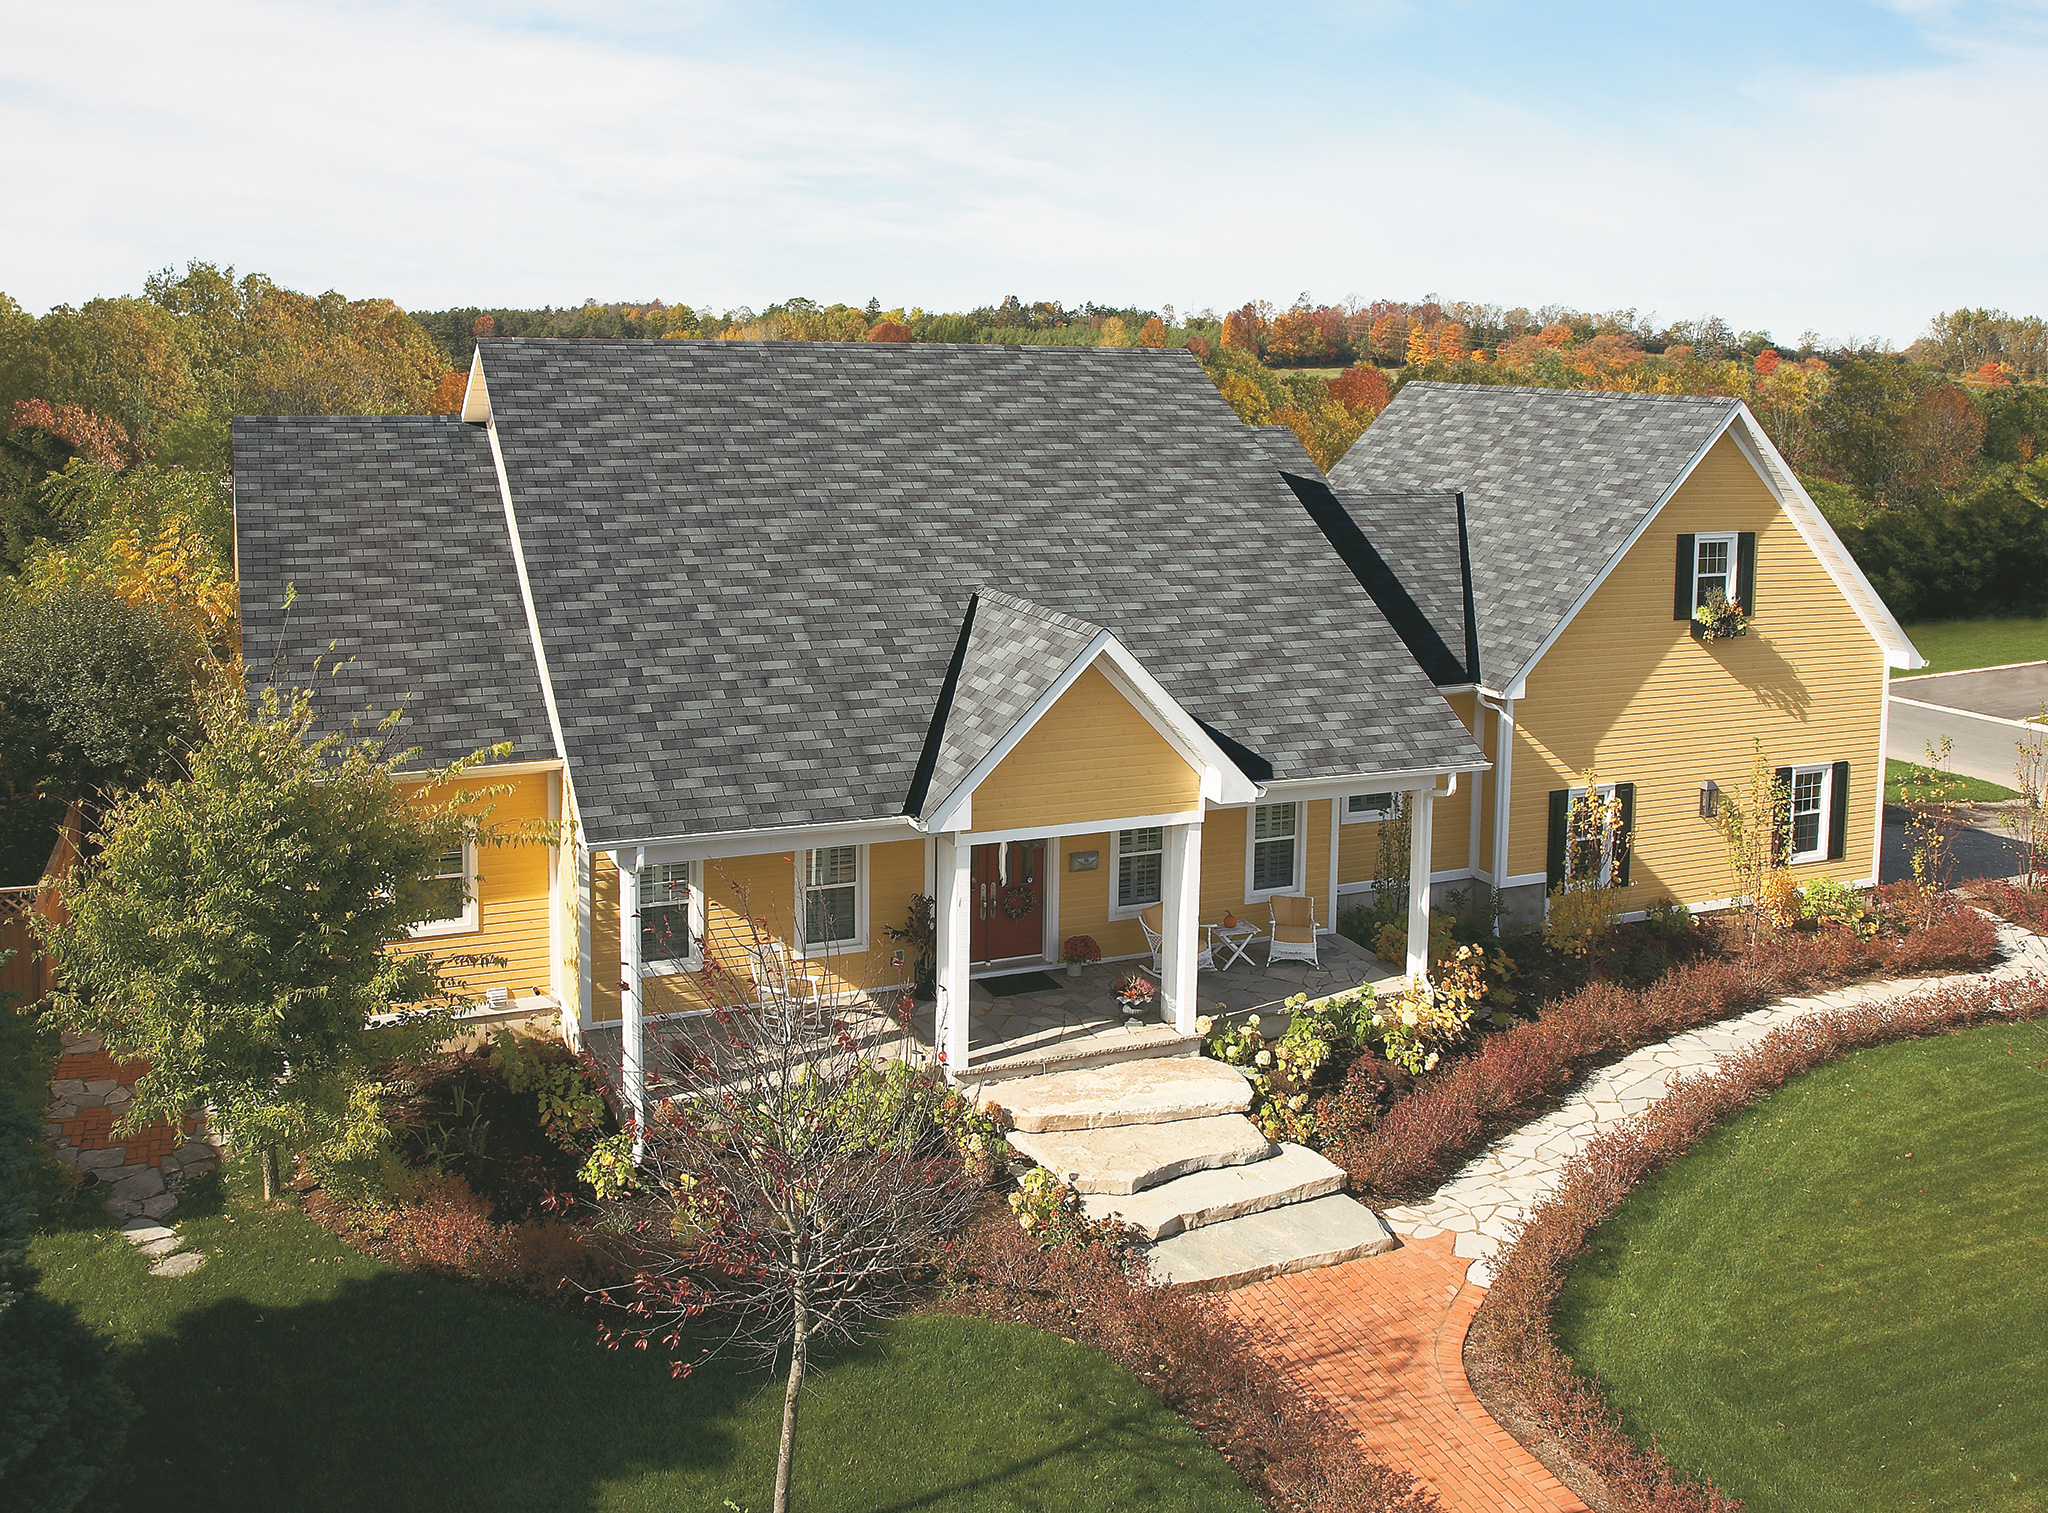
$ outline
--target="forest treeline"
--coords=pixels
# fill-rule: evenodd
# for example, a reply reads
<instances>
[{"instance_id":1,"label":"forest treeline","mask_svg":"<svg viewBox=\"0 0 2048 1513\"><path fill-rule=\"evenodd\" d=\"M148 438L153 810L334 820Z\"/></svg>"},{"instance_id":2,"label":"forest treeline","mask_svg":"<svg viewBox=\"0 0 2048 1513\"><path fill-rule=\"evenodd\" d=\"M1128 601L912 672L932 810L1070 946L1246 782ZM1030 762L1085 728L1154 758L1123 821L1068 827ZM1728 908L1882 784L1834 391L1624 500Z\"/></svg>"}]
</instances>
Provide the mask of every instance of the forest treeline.
<instances>
[{"instance_id":1,"label":"forest treeline","mask_svg":"<svg viewBox=\"0 0 2048 1513\"><path fill-rule=\"evenodd\" d=\"M1123 308L1017 299L953 313L787 300L755 312L644 300L559 308L404 311L391 301L295 292L258 275L199 262L148 277L140 295L104 297L35 317L0 295L0 568L23 582L52 571L36 559L81 551L129 508L133 552L171 516L185 551L212 553L226 572L230 417L239 414L453 413L478 337L935 342L1187 348L1247 423L1288 425L1327 470L1407 383L1417 379L1737 397L1748 403L1895 610L1906 620L2048 608L2048 335L2041 320L1976 308L1940 313L1907 349L1825 349L1810 331L1790 343L1708 316L1661 326L1629 309L1601 313L1443 301L1251 302L1230 311Z\"/></svg>"}]
</instances>

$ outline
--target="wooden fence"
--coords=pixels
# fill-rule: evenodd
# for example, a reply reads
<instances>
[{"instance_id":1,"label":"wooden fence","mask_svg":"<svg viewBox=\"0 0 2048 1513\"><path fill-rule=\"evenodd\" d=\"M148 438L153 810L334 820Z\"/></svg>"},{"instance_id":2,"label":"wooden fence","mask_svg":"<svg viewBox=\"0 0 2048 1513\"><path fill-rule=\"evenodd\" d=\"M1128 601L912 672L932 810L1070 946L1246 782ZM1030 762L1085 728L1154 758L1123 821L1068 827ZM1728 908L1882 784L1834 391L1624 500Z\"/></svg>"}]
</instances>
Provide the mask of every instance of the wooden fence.
<instances>
[{"instance_id":1,"label":"wooden fence","mask_svg":"<svg viewBox=\"0 0 2048 1513\"><path fill-rule=\"evenodd\" d=\"M62 919L62 904L52 880L65 876L78 858L83 816L75 803L68 813L39 885L0 888L0 958L0 1003L18 1008L38 1002L53 986L54 966L42 953L28 919L32 913L48 919Z\"/></svg>"}]
</instances>

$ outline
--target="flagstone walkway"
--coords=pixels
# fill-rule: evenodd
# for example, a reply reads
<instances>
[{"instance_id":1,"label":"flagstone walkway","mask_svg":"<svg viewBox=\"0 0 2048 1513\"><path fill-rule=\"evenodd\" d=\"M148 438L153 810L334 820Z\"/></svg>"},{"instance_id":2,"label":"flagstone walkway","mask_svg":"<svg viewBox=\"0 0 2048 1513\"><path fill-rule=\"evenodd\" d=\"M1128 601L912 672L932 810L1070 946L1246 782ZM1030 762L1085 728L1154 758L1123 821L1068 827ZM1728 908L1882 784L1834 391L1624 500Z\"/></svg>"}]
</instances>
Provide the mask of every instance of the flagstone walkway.
<instances>
[{"instance_id":1,"label":"flagstone walkway","mask_svg":"<svg viewBox=\"0 0 2048 1513\"><path fill-rule=\"evenodd\" d=\"M1719 1059L1753 1045L1781 1025L1857 1003L1893 999L1946 982L2048 974L2048 941L1999 921L2003 960L1991 970L1852 987L1786 1000L1636 1052L1592 1076L1562 1107L1499 1139L1426 1202L1388 1209L1385 1218L1406 1242L1394 1252L1246 1287L1222 1299L1272 1366L1318 1391L1344 1414L1362 1444L1384 1463L1414 1475L1453 1513L1585 1513L1584 1505L1491 1418L1472 1392L1463 1367L1463 1343L1491 1276L1491 1264L1530 1205L1557 1186L1566 1163L1596 1135L1653 1104L1680 1078L1709 1070Z\"/></svg>"}]
</instances>

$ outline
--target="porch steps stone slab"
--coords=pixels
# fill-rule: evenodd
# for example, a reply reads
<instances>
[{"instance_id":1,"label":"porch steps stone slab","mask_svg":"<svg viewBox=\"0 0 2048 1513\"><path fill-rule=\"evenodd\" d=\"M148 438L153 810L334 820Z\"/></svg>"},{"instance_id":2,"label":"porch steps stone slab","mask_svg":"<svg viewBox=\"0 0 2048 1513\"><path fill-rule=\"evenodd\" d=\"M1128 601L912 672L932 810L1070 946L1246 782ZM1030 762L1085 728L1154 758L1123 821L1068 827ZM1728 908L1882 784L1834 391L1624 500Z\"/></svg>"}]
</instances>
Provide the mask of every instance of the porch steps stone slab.
<instances>
[{"instance_id":1,"label":"porch steps stone slab","mask_svg":"<svg viewBox=\"0 0 2048 1513\"><path fill-rule=\"evenodd\" d=\"M1160 1185L1119 1195L1083 1188L1082 1211L1092 1220L1116 1217L1133 1226L1148 1240L1159 1240L1239 1218L1309 1202L1345 1190L1346 1172L1319 1154L1301 1146L1282 1143L1272 1158L1196 1171ZM1073 1136L1037 1137L1068 1140ZM1174 1125L1167 1130L1185 1129L1187 1125Z\"/></svg>"},{"instance_id":2,"label":"porch steps stone slab","mask_svg":"<svg viewBox=\"0 0 2048 1513\"><path fill-rule=\"evenodd\" d=\"M1131 1030L1120 1028L1112 1032L1079 1035L1037 1049L1015 1052L986 1063L970 1065L955 1078L960 1084L979 1087L1065 1071L1086 1069L1148 1059L1192 1056L1201 1043L1199 1037L1183 1036L1168 1026L1151 1025Z\"/></svg>"},{"instance_id":3,"label":"porch steps stone slab","mask_svg":"<svg viewBox=\"0 0 2048 1513\"><path fill-rule=\"evenodd\" d=\"M1243 1076L1225 1064L1204 1057L1159 1057L1017 1079L982 1091L1006 1110L1013 1129L1029 1133L1100 1129L1126 1125L1159 1124L1244 1112L1250 1107L1251 1089Z\"/></svg>"},{"instance_id":4,"label":"porch steps stone slab","mask_svg":"<svg viewBox=\"0 0 2048 1513\"><path fill-rule=\"evenodd\" d=\"M1265 1161L1274 1149L1263 1134L1242 1114L1225 1114L1181 1120L1163 1124L1132 1124L1080 1130L1036 1132L1014 1131L1007 1137L1012 1148L1070 1181L1079 1193L1091 1195L1130 1195L1184 1178L1189 1174Z\"/></svg>"},{"instance_id":5,"label":"porch steps stone slab","mask_svg":"<svg viewBox=\"0 0 2048 1513\"><path fill-rule=\"evenodd\" d=\"M1398 1241L1372 1210L1340 1193L1194 1228L1154 1243L1146 1256L1152 1280L1200 1291L1223 1291L1286 1274L1332 1265L1396 1248Z\"/></svg>"}]
</instances>

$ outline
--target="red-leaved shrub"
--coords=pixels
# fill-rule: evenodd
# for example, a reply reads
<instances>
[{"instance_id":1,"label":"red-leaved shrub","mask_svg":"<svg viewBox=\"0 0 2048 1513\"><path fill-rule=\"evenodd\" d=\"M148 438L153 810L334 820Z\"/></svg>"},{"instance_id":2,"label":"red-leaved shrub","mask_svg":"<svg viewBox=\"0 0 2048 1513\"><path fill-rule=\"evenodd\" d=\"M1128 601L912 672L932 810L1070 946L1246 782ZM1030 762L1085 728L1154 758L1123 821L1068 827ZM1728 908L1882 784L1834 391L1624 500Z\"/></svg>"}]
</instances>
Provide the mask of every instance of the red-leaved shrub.
<instances>
[{"instance_id":1,"label":"red-leaved shrub","mask_svg":"<svg viewBox=\"0 0 2048 1513\"><path fill-rule=\"evenodd\" d=\"M1480 1039L1470 1051L1421 1081L1360 1133L1358 1118L1347 1118L1347 1133L1330 1137L1330 1156L1348 1169L1352 1191L1369 1201L1391 1204L1424 1196L1494 1136L1515 1125L1574 1083L1586 1070L1679 1033L1753 1010L1789 994L1873 976L1904 977L1943 969L1983 967L1997 951L1996 927L1982 914L1943 897L1928 924L1865 939L1846 929L1787 932L1738 957L1701 959L1680 965L1644 989L1597 981L1551 1004L1535 1020ZM1927 906L1926 897L1879 889L1878 909L1907 916Z\"/></svg>"},{"instance_id":2,"label":"red-leaved shrub","mask_svg":"<svg viewBox=\"0 0 2048 1513\"><path fill-rule=\"evenodd\" d=\"M1474 1388L1498 1419L1538 1445L1561 1445L1570 1464L1596 1483L1603 1513L1732 1513L1741 1506L1711 1486L1682 1480L1654 1448L1639 1445L1627 1434L1596 1383L1578 1374L1551 1332L1551 1310L1588 1239L1646 1176L1677 1159L1726 1116L1809 1070L1857 1049L1990 1023L2035 1019L2048 1014L2048 981L2032 975L2002 983L1971 982L1804 1019L1776 1030L1753 1048L1727 1059L1709 1074L1680 1082L1653 1107L1594 1140L1565 1167L1560 1188L1531 1209L1514 1242L1494 1264L1494 1279L1469 1332L1465 1358Z\"/></svg>"},{"instance_id":3,"label":"red-leaved shrub","mask_svg":"<svg viewBox=\"0 0 2048 1513\"><path fill-rule=\"evenodd\" d=\"M2048 934L2048 887L2024 888L2004 879L1987 879L1975 886L1973 892L1985 905L2012 922L2039 934Z\"/></svg>"},{"instance_id":4,"label":"red-leaved shrub","mask_svg":"<svg viewBox=\"0 0 2048 1513\"><path fill-rule=\"evenodd\" d=\"M1015 1320L1090 1344L1139 1377L1216 1448L1267 1506L1289 1513L1428 1513L1439 1504L1407 1475L1367 1458L1333 1407L1276 1375L1214 1298L1150 1285L1132 1276L1127 1248L1111 1233L1092 1231L1084 1241L1042 1248L996 1205L964 1236L954 1255L955 1284L942 1306L954 1311Z\"/></svg>"}]
</instances>

